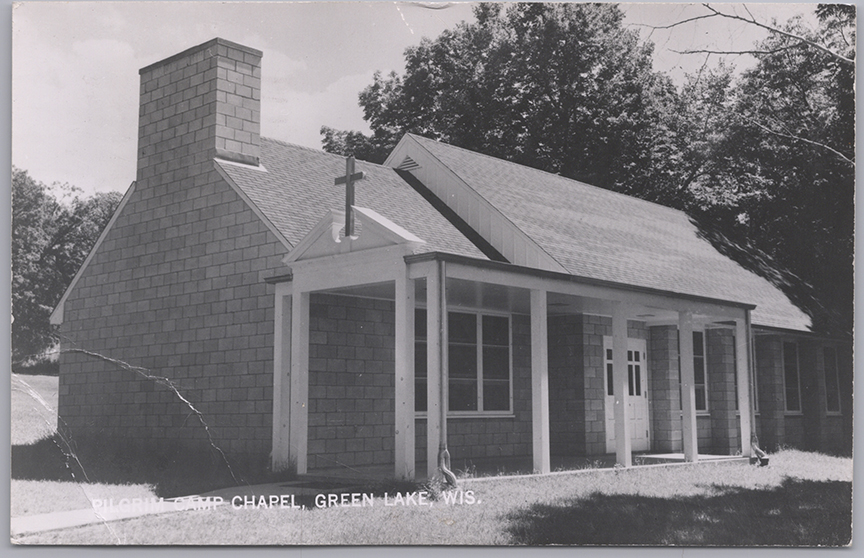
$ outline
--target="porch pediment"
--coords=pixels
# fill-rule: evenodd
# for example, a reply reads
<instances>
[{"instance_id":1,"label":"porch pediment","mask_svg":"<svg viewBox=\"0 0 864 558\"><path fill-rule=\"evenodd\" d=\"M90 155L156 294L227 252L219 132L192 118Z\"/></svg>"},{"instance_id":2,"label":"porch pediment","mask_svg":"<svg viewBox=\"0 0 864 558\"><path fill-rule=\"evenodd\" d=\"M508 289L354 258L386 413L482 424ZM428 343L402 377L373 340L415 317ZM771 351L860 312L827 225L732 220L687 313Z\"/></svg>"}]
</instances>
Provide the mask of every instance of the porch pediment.
<instances>
[{"instance_id":1,"label":"porch pediment","mask_svg":"<svg viewBox=\"0 0 864 558\"><path fill-rule=\"evenodd\" d=\"M287 264L345 254L380 249L397 248L407 254L411 253L417 248L425 243L425 241L371 209L352 206L355 213L355 219L359 225L358 230L353 236L344 237L343 232L345 224L345 212L331 209L282 261Z\"/></svg>"}]
</instances>

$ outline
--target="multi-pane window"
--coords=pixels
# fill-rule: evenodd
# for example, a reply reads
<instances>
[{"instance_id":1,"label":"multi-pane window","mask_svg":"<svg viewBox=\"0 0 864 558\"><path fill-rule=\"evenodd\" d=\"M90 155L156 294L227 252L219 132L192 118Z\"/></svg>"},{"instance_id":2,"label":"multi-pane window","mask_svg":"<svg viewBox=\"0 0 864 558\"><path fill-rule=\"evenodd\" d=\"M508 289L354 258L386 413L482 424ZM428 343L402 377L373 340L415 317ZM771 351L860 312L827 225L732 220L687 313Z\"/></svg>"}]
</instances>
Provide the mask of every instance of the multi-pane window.
<instances>
[{"instance_id":1,"label":"multi-pane window","mask_svg":"<svg viewBox=\"0 0 864 558\"><path fill-rule=\"evenodd\" d=\"M613 356L613 349L606 348L606 364L607 386L607 396L614 396L614 379Z\"/></svg>"},{"instance_id":2,"label":"multi-pane window","mask_svg":"<svg viewBox=\"0 0 864 558\"><path fill-rule=\"evenodd\" d=\"M707 411L707 378L705 356L704 333L700 331L692 331L693 347L693 363L694 377L695 411ZM681 378L680 355L680 341L679 343L679 402L683 409L683 403L681 399Z\"/></svg>"},{"instance_id":3,"label":"multi-pane window","mask_svg":"<svg viewBox=\"0 0 864 558\"><path fill-rule=\"evenodd\" d=\"M506 412L511 410L511 376L510 317L462 312L448 312L448 367L449 381L448 388L449 410L457 412ZM426 353L427 349L426 312L423 308L415 311L415 402L417 411L427 411L426 389L427 383Z\"/></svg>"},{"instance_id":4,"label":"multi-pane window","mask_svg":"<svg viewBox=\"0 0 864 558\"><path fill-rule=\"evenodd\" d=\"M640 351L636 350L627 350L628 372L628 392L630 396L642 396L642 368L643 364ZM610 396L614 395L613 349L607 348L605 351L606 355L607 395Z\"/></svg>"},{"instance_id":5,"label":"multi-pane window","mask_svg":"<svg viewBox=\"0 0 864 558\"><path fill-rule=\"evenodd\" d=\"M697 411L707 411L707 388L705 358L704 335L702 331L693 331L693 348L695 400L695 407Z\"/></svg>"},{"instance_id":6,"label":"multi-pane window","mask_svg":"<svg viewBox=\"0 0 864 558\"><path fill-rule=\"evenodd\" d=\"M801 400L799 374L798 349L797 344L793 342L783 342L783 359L784 377L785 399L786 411L791 412L801 412Z\"/></svg>"},{"instance_id":7,"label":"multi-pane window","mask_svg":"<svg viewBox=\"0 0 864 558\"><path fill-rule=\"evenodd\" d=\"M824 356L825 376L826 404L826 408L827 412L840 413L840 389L836 349L832 347L824 347L823 352Z\"/></svg>"},{"instance_id":8,"label":"multi-pane window","mask_svg":"<svg viewBox=\"0 0 864 558\"><path fill-rule=\"evenodd\" d=\"M479 398L478 365L479 358L478 343L478 324L477 315L461 313L448 312L449 352L448 370L449 374L449 410L470 411L479 411Z\"/></svg>"},{"instance_id":9,"label":"multi-pane window","mask_svg":"<svg viewBox=\"0 0 864 558\"><path fill-rule=\"evenodd\" d=\"M426 309L415 309L415 348L414 355L415 371L415 410L419 412L425 412L427 409L427 319Z\"/></svg>"}]
</instances>

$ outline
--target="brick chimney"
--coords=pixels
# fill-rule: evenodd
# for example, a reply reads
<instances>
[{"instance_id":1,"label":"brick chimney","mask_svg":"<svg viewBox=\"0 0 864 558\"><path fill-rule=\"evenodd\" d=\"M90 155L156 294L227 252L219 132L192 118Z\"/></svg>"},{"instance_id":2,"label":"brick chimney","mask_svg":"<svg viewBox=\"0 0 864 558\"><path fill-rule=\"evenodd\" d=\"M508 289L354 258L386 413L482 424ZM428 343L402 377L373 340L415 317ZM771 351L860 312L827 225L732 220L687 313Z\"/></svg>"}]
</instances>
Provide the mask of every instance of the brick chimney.
<instances>
[{"instance_id":1,"label":"brick chimney","mask_svg":"<svg viewBox=\"0 0 864 558\"><path fill-rule=\"evenodd\" d=\"M263 52L218 38L216 38L141 69L137 182L142 186L168 183L190 179L213 168L203 166L215 157L258 166L260 151L260 63Z\"/></svg>"}]
</instances>

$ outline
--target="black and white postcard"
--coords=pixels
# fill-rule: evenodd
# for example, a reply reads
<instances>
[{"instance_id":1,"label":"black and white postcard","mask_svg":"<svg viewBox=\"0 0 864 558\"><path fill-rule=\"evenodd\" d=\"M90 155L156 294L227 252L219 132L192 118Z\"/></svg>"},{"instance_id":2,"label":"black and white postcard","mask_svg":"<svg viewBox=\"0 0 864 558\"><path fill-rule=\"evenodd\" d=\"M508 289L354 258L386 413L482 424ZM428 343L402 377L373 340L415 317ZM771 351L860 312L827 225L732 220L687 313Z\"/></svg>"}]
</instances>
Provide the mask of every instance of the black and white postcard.
<instances>
[{"instance_id":1,"label":"black and white postcard","mask_svg":"<svg viewBox=\"0 0 864 558\"><path fill-rule=\"evenodd\" d=\"M267 545L843 547L852 542L852 501L856 6L845 4L640 4L424 2L34 2L12 4L11 543L19 545Z\"/></svg>"}]
</instances>

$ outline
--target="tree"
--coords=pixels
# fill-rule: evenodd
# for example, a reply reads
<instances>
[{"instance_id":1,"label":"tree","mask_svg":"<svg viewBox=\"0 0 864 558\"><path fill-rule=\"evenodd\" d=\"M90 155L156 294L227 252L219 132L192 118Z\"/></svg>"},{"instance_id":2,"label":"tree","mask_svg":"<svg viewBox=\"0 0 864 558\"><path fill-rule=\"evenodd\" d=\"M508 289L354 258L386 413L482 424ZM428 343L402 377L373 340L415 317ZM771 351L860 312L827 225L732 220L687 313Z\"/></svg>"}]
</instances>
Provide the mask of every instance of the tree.
<instances>
[{"instance_id":1,"label":"tree","mask_svg":"<svg viewBox=\"0 0 864 558\"><path fill-rule=\"evenodd\" d=\"M705 67L679 88L651 69L652 46L622 27L622 14L614 4L478 4L474 20L406 50L405 74L377 75L358 97L373 135L322 128L326 150L382 162L404 133L410 132L688 211L718 248L775 283L812 316L817 331L841 335L851 331L854 167L854 81L855 7L822 4L818 6L819 29L811 32L795 19L783 25L769 25L706 5L707 14L687 21L723 18L734 19L769 30L769 38L748 51L759 63L736 80L729 66Z\"/></svg>"},{"instance_id":2,"label":"tree","mask_svg":"<svg viewBox=\"0 0 864 558\"><path fill-rule=\"evenodd\" d=\"M727 112L722 138L713 145L709 158L716 168L722 168L731 186L719 186L719 191L735 188L736 196L701 210L704 219L718 224L734 243L762 253L779 269L788 271L781 281L788 295L811 314L816 330L835 335L849 335L853 329L854 190L854 69L843 60L854 55L854 11L829 7L819 7L820 26L815 32L807 31L795 18L756 46L757 66L743 73ZM813 49L812 42L825 46Z\"/></svg>"},{"instance_id":3,"label":"tree","mask_svg":"<svg viewBox=\"0 0 864 558\"><path fill-rule=\"evenodd\" d=\"M322 129L325 150L381 161L407 131L600 186L682 206L681 192L675 188L665 148L669 147L660 119L675 104L676 90L669 80L651 70L652 46L639 42L637 34L623 28L623 14L615 5L566 3L554 4L526 3L507 6L480 3L475 9L475 22L444 31L436 40L423 39L419 45L407 49L405 74L377 75L358 97L373 133L368 137L360 133Z\"/></svg>"},{"instance_id":4,"label":"tree","mask_svg":"<svg viewBox=\"0 0 864 558\"><path fill-rule=\"evenodd\" d=\"M57 341L49 320L50 314L81 265L120 201L120 194L116 192L100 193L82 199L78 190L67 185L57 186L72 197L69 202L60 202L48 187L30 177L26 171L13 168L12 179L12 306L12 346L13 360L20 361L43 352Z\"/></svg>"}]
</instances>

